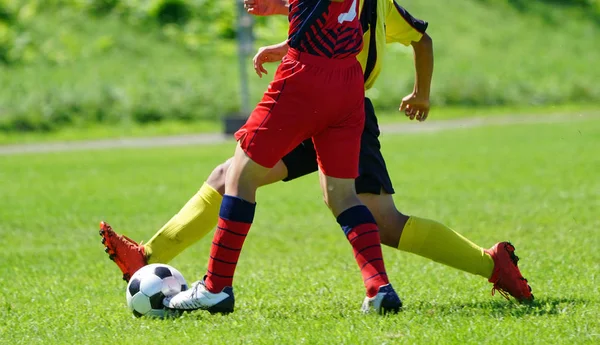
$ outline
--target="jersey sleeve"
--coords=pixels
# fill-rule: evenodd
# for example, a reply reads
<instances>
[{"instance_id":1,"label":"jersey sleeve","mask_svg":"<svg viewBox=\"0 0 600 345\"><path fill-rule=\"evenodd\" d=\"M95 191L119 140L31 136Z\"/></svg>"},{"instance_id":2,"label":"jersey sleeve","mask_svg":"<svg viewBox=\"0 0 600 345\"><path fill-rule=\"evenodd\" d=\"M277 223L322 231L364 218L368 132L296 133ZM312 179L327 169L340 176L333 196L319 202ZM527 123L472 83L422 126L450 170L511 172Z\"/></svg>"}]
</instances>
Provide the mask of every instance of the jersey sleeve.
<instances>
[{"instance_id":1,"label":"jersey sleeve","mask_svg":"<svg viewBox=\"0 0 600 345\"><path fill-rule=\"evenodd\" d=\"M398 42L406 46L410 45L414 41L419 41L425 32L428 26L427 22L414 18L407 10L402 7L394 0L389 0L388 6L390 6L386 20L386 43Z\"/></svg>"}]
</instances>

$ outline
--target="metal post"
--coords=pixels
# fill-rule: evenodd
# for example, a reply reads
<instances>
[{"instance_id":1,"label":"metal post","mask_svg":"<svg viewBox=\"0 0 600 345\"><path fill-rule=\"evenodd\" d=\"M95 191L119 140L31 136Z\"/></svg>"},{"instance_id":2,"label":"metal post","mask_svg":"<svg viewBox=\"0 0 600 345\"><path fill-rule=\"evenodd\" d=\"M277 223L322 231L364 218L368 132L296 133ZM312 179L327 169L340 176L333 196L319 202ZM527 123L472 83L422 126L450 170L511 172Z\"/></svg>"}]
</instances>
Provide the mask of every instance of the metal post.
<instances>
[{"instance_id":1,"label":"metal post","mask_svg":"<svg viewBox=\"0 0 600 345\"><path fill-rule=\"evenodd\" d=\"M253 38L252 32L253 20L252 16L248 14L244 8L243 0L238 0L238 31L238 48L239 54L240 76L241 105L241 109L244 114L249 114L250 110L248 79L247 67L249 58L253 52Z\"/></svg>"},{"instance_id":2,"label":"metal post","mask_svg":"<svg viewBox=\"0 0 600 345\"><path fill-rule=\"evenodd\" d=\"M253 24L253 17L244 10L243 0L236 0L237 14L237 38L238 56L240 79L240 113L235 114L231 114L225 117L225 134L232 134L244 124L251 110L250 101L250 96L247 67L253 50L253 34L252 30Z\"/></svg>"}]
</instances>

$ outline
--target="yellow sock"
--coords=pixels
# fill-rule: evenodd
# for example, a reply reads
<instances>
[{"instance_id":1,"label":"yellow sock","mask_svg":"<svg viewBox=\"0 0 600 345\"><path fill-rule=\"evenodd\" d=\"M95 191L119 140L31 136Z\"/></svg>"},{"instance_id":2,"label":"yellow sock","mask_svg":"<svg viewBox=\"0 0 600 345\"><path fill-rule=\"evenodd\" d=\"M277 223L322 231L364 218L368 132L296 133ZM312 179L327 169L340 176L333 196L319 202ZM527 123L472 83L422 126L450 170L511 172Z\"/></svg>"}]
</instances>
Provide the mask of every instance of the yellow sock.
<instances>
[{"instance_id":1,"label":"yellow sock","mask_svg":"<svg viewBox=\"0 0 600 345\"><path fill-rule=\"evenodd\" d=\"M488 279L492 276L494 265L493 259L481 248L456 232L442 224L432 220L411 216L407 222L403 230L398 248L403 251L407 251L443 264L474 274L479 275Z\"/></svg>"},{"instance_id":2,"label":"yellow sock","mask_svg":"<svg viewBox=\"0 0 600 345\"><path fill-rule=\"evenodd\" d=\"M189 246L202 238L212 230L217 224L222 197L216 190L205 182L198 192L187 202L185 206L158 231L144 247L148 259L148 263L167 263Z\"/></svg>"}]
</instances>

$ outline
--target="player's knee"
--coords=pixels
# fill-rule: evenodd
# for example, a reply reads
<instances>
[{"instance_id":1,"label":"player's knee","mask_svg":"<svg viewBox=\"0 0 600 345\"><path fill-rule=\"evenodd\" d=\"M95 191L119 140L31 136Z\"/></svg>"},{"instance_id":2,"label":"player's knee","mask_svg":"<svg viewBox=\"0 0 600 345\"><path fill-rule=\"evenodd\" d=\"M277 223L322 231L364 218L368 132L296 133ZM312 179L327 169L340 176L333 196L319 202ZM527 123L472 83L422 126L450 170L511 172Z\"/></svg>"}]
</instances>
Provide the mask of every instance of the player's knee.
<instances>
[{"instance_id":1,"label":"player's knee","mask_svg":"<svg viewBox=\"0 0 600 345\"><path fill-rule=\"evenodd\" d=\"M348 208L358 205L361 203L356 194L354 183L354 179L336 178L328 176L320 172L320 181L325 203L336 217Z\"/></svg>"},{"instance_id":2,"label":"player's knee","mask_svg":"<svg viewBox=\"0 0 600 345\"><path fill-rule=\"evenodd\" d=\"M398 211L393 198L392 195L387 193L383 190L378 194L366 193L362 193L358 196L362 203L369 208L374 217L379 228L381 243L387 246L398 248L399 240L405 225L408 220L407 216Z\"/></svg>"},{"instance_id":3,"label":"player's knee","mask_svg":"<svg viewBox=\"0 0 600 345\"><path fill-rule=\"evenodd\" d=\"M334 197L332 199L331 195L327 194L328 193L323 193L323 200L325 204L335 216L336 216L344 210L343 205L344 203Z\"/></svg>"},{"instance_id":4,"label":"player's knee","mask_svg":"<svg viewBox=\"0 0 600 345\"><path fill-rule=\"evenodd\" d=\"M333 190L328 189L323 192L324 201L333 214L336 216L340 214L347 209L360 204L360 201L351 187L347 189Z\"/></svg>"},{"instance_id":5,"label":"player's knee","mask_svg":"<svg viewBox=\"0 0 600 345\"><path fill-rule=\"evenodd\" d=\"M208 179L207 178L207 183L216 190L222 195L223 195L225 191L225 187L227 172L231 164L231 158L225 162L217 166L211 173Z\"/></svg>"},{"instance_id":6,"label":"player's knee","mask_svg":"<svg viewBox=\"0 0 600 345\"><path fill-rule=\"evenodd\" d=\"M399 244L400 238L405 225L409 217L395 209L392 211L388 212L384 215L374 214L379 228L380 234L380 239L382 244L390 247L397 248Z\"/></svg>"}]
</instances>

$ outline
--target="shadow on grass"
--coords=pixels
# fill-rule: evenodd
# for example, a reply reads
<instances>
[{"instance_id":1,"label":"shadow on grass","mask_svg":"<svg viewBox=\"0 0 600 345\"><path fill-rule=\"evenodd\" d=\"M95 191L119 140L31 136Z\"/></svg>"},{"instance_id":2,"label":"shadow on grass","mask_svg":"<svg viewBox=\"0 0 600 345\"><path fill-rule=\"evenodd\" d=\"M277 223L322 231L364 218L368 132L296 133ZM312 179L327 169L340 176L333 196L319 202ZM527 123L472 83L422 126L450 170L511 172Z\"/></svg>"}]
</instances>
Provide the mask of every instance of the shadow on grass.
<instances>
[{"instance_id":1,"label":"shadow on grass","mask_svg":"<svg viewBox=\"0 0 600 345\"><path fill-rule=\"evenodd\" d=\"M509 316L514 317L536 316L545 317L567 314L584 307L594 301L577 298L570 298L545 297L536 300L529 304L520 304L513 300L509 301L498 298L486 301L463 303L450 302L441 304L434 302L422 302L406 304L404 311L396 315L389 316L402 318L407 314L429 317L443 317L452 315L457 317L482 316L500 318ZM330 319L346 319L362 315L356 308L349 308L345 305L340 307L339 313L329 314L325 315L306 306L290 306L290 308L259 308L246 311L245 315L254 319L296 319L300 315L312 320L318 320L322 318ZM205 311L183 312L182 319L209 320L213 322L215 318L227 321L228 315L217 314L213 315Z\"/></svg>"},{"instance_id":2,"label":"shadow on grass","mask_svg":"<svg viewBox=\"0 0 600 345\"><path fill-rule=\"evenodd\" d=\"M413 308L409 307L412 311L421 314L428 314L432 316L441 316L453 314L460 314L461 316L474 315L488 315L496 317L500 317L511 316L515 317L532 316L549 316L565 314L577 308L584 307L592 301L578 298L572 298L544 297L527 304L520 304L513 300L509 301L502 299L496 299L488 301L474 302L462 304L441 304L426 302L420 303Z\"/></svg>"}]
</instances>

